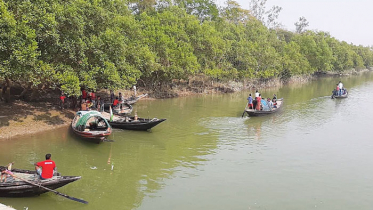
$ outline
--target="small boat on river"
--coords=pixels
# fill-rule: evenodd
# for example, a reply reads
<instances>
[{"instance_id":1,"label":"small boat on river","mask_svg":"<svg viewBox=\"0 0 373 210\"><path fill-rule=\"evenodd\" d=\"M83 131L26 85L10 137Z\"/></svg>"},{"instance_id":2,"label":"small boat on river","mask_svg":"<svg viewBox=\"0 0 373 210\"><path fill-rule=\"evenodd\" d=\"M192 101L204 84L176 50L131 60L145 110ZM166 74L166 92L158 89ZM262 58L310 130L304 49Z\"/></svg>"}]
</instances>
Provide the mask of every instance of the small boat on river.
<instances>
[{"instance_id":1,"label":"small boat on river","mask_svg":"<svg viewBox=\"0 0 373 210\"><path fill-rule=\"evenodd\" d=\"M149 119L151 118L139 118L135 119L135 117L131 116L127 116L113 115L112 120L111 122L110 119L110 114L106 113L103 113L103 115L107 120L112 127L115 128L130 130L144 131L149 130L162 122L166 120L167 119L161 119L155 118Z\"/></svg>"},{"instance_id":2,"label":"small boat on river","mask_svg":"<svg viewBox=\"0 0 373 210\"><path fill-rule=\"evenodd\" d=\"M348 93L347 89L344 89L343 87L343 94L341 95L338 94L337 90L332 91L332 95L331 98L334 99L341 99L346 98L348 97Z\"/></svg>"},{"instance_id":3,"label":"small boat on river","mask_svg":"<svg viewBox=\"0 0 373 210\"><path fill-rule=\"evenodd\" d=\"M112 110L114 114L123 115L128 115L132 113L133 108L130 104L126 103L122 103L118 104L116 107L115 106ZM109 113L110 111L110 106L113 104L105 104L104 107L104 111Z\"/></svg>"},{"instance_id":4,"label":"small boat on river","mask_svg":"<svg viewBox=\"0 0 373 210\"><path fill-rule=\"evenodd\" d=\"M270 107L266 101L267 100L262 99L261 102L262 108L263 106L262 110L250 109L248 108L250 107L246 107L242 116L246 113L250 116L261 116L275 113L276 112L281 109L281 108L283 104L283 99L281 98L276 101L277 105L273 107Z\"/></svg>"},{"instance_id":5,"label":"small boat on river","mask_svg":"<svg viewBox=\"0 0 373 210\"><path fill-rule=\"evenodd\" d=\"M132 96L126 99L124 99L122 103L126 103L130 105L132 105L136 103L136 102L142 98L147 96L149 94L141 94L143 95L136 96Z\"/></svg>"},{"instance_id":6,"label":"small boat on river","mask_svg":"<svg viewBox=\"0 0 373 210\"><path fill-rule=\"evenodd\" d=\"M71 127L75 134L76 134L82 138L95 143L99 143L105 139L105 138L111 134L112 130L110 125L106 119L102 116L100 112L96 111L80 111L76 113L76 115L71 124Z\"/></svg>"},{"instance_id":7,"label":"small boat on river","mask_svg":"<svg viewBox=\"0 0 373 210\"><path fill-rule=\"evenodd\" d=\"M24 180L11 177L7 177L6 182L0 182L0 197L25 197L39 195L49 191L39 186L42 186L53 190L80 179L82 178L79 176L62 176L58 174L49 179L41 180L35 171L26 170L18 169L12 169L11 172L17 177L18 177Z\"/></svg>"}]
</instances>

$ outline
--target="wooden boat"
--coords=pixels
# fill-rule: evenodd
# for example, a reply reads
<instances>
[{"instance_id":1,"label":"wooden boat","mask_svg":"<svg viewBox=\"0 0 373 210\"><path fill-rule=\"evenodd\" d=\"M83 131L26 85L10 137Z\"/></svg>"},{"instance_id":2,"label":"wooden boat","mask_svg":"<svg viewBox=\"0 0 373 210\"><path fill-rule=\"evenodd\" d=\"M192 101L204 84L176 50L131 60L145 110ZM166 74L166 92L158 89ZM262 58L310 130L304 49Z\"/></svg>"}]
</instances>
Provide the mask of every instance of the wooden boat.
<instances>
[{"instance_id":1,"label":"wooden boat","mask_svg":"<svg viewBox=\"0 0 373 210\"><path fill-rule=\"evenodd\" d=\"M348 97L348 93L347 89L343 89L345 90L344 93L345 94L339 95L335 92L337 91L335 90L331 92L333 93L331 97L333 99L340 99L347 98Z\"/></svg>"},{"instance_id":2,"label":"wooden boat","mask_svg":"<svg viewBox=\"0 0 373 210\"><path fill-rule=\"evenodd\" d=\"M48 192L47 190L37 186L37 184L48 188L53 190L80 179L82 178L79 176L62 176L58 174L50 179L42 180L39 177L36 173L36 171L32 171L19 169L11 169L12 173L16 176L27 181L36 184L33 185L24 181L11 177L7 177L6 182L0 182L0 197L23 197L39 195L43 193Z\"/></svg>"},{"instance_id":3,"label":"wooden boat","mask_svg":"<svg viewBox=\"0 0 373 210\"><path fill-rule=\"evenodd\" d=\"M119 104L116 108L115 106L112 110L114 114L123 115L128 115L132 113L133 108L130 104L124 103ZM110 112L110 108L111 104L105 104L104 107L104 111L106 112Z\"/></svg>"},{"instance_id":4,"label":"wooden boat","mask_svg":"<svg viewBox=\"0 0 373 210\"><path fill-rule=\"evenodd\" d=\"M130 97L126 99L124 99L122 103L126 103L130 105L132 105L136 103L136 102L142 98L147 96L149 94L144 94L140 95L135 97L135 96Z\"/></svg>"},{"instance_id":5,"label":"wooden boat","mask_svg":"<svg viewBox=\"0 0 373 210\"><path fill-rule=\"evenodd\" d=\"M102 116L100 112L94 111L80 111L76 113L76 115L71 124L71 127L75 134L85 139L95 143L99 143L105 139L105 137L109 136L111 134L112 130L110 125L104 117Z\"/></svg>"},{"instance_id":6,"label":"wooden boat","mask_svg":"<svg viewBox=\"0 0 373 210\"><path fill-rule=\"evenodd\" d=\"M108 121L110 125L114 128L116 128L130 130L145 131L150 129L154 127L162 122L166 120L167 119L161 119L155 118L151 119L141 118L137 118L137 120L136 121L134 117L129 116L125 116L113 115L113 118L111 122L110 119L110 114L106 113L102 114Z\"/></svg>"},{"instance_id":7,"label":"wooden boat","mask_svg":"<svg viewBox=\"0 0 373 210\"><path fill-rule=\"evenodd\" d=\"M242 116L246 113L250 116L261 116L275 113L276 112L281 109L281 108L283 104L283 99L279 99L275 102L277 103L276 108L272 107L273 108L269 108L266 110L262 110L250 109L247 107L246 107Z\"/></svg>"}]
</instances>

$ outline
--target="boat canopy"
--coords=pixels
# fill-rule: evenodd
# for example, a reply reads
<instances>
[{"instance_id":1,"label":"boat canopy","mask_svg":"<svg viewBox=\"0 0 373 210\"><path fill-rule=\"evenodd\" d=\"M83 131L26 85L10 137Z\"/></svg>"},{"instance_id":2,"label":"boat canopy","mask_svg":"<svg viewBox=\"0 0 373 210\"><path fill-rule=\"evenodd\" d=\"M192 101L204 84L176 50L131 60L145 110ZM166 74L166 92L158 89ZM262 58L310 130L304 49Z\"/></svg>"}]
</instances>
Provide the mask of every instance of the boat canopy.
<instances>
[{"instance_id":1,"label":"boat canopy","mask_svg":"<svg viewBox=\"0 0 373 210\"><path fill-rule=\"evenodd\" d=\"M100 112L96 111L81 111L77 112L77 116L78 114L80 117L77 122L76 125L77 128L80 124L81 125L85 126L88 120L92 117L98 117L103 120L104 120L106 124L108 124L106 120L102 117Z\"/></svg>"}]
</instances>

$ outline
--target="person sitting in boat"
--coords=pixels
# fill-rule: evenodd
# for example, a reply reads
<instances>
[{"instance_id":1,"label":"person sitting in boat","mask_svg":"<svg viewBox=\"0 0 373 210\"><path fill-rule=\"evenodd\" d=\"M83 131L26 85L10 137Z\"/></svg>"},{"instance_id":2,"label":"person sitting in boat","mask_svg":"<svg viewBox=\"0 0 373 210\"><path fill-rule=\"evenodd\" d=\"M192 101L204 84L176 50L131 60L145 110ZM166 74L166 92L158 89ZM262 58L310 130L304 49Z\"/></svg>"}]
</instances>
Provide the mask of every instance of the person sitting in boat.
<instances>
[{"instance_id":1,"label":"person sitting in boat","mask_svg":"<svg viewBox=\"0 0 373 210\"><path fill-rule=\"evenodd\" d=\"M274 106L272 100L269 98L267 98L267 100L268 106L270 107L271 111Z\"/></svg>"},{"instance_id":2,"label":"person sitting in boat","mask_svg":"<svg viewBox=\"0 0 373 210\"><path fill-rule=\"evenodd\" d=\"M13 163L9 163L8 166L9 167L0 166L0 171L1 175L0 179L0 183L2 182L6 182L7 178L8 177L14 174L11 171L11 167Z\"/></svg>"},{"instance_id":3,"label":"person sitting in boat","mask_svg":"<svg viewBox=\"0 0 373 210\"><path fill-rule=\"evenodd\" d=\"M277 108L277 102L274 98L273 100L272 98L273 108Z\"/></svg>"},{"instance_id":4,"label":"person sitting in boat","mask_svg":"<svg viewBox=\"0 0 373 210\"><path fill-rule=\"evenodd\" d=\"M250 93L248 99L247 97L248 103L248 107L249 109L253 109L254 108L253 103L253 99Z\"/></svg>"},{"instance_id":5,"label":"person sitting in boat","mask_svg":"<svg viewBox=\"0 0 373 210\"><path fill-rule=\"evenodd\" d=\"M35 169L37 173L40 177L42 179L49 179L53 177L54 171L56 169L56 165L54 161L52 160L51 159L51 154L46 154L45 158L47 159L44 161L39 162L34 164L35 165Z\"/></svg>"},{"instance_id":6,"label":"person sitting in boat","mask_svg":"<svg viewBox=\"0 0 373 210\"><path fill-rule=\"evenodd\" d=\"M274 93L272 101L277 101L277 95L275 94Z\"/></svg>"},{"instance_id":7,"label":"person sitting in boat","mask_svg":"<svg viewBox=\"0 0 373 210\"><path fill-rule=\"evenodd\" d=\"M118 106L119 102L118 98L117 96L113 102L112 107L112 108L116 108Z\"/></svg>"}]
</instances>

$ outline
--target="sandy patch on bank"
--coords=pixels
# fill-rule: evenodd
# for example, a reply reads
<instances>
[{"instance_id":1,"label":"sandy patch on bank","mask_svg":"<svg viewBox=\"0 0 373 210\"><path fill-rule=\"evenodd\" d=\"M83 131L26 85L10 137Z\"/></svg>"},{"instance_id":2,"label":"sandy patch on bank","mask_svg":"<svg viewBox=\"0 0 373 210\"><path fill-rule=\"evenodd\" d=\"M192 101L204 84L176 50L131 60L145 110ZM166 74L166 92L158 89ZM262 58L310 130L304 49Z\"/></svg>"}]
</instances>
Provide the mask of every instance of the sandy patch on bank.
<instances>
[{"instance_id":1,"label":"sandy patch on bank","mask_svg":"<svg viewBox=\"0 0 373 210\"><path fill-rule=\"evenodd\" d=\"M16 136L26 135L33 134L69 125L74 115L74 111L70 110L57 110L52 104L46 103L28 103L20 101L16 101L10 104L0 103L0 139L9 139Z\"/></svg>"}]
</instances>

